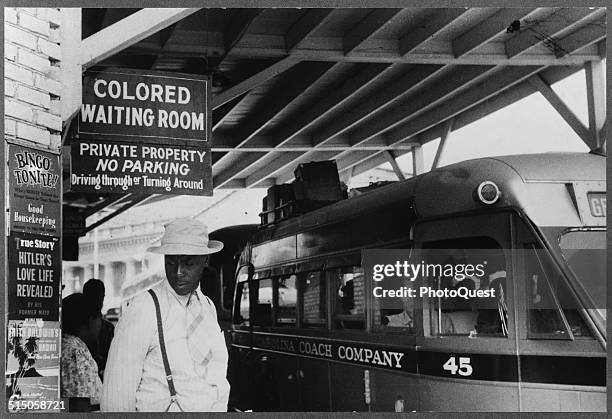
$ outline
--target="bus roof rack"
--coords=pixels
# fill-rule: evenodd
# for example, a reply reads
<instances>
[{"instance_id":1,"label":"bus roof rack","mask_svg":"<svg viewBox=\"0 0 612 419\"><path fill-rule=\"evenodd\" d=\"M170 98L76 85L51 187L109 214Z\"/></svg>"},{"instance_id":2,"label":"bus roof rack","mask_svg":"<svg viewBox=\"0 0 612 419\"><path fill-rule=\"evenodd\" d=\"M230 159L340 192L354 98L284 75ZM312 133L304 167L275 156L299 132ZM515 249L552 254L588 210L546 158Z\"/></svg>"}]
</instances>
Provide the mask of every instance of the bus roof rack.
<instances>
[{"instance_id":1,"label":"bus roof rack","mask_svg":"<svg viewBox=\"0 0 612 419\"><path fill-rule=\"evenodd\" d=\"M347 198L347 194L340 181L335 160L303 163L294 170L295 180L289 184L275 185L269 188L262 202L262 211L259 215L261 220L261 227L266 226L294 216L315 210Z\"/></svg>"}]
</instances>

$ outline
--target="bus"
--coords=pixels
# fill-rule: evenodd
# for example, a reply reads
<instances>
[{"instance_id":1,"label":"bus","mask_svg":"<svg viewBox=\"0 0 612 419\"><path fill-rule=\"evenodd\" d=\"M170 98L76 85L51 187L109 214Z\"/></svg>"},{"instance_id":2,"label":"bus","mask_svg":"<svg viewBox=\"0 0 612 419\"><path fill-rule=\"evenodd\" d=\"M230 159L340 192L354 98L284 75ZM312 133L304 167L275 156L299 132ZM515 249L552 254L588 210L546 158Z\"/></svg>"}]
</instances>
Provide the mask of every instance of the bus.
<instances>
[{"instance_id":1,"label":"bus","mask_svg":"<svg viewBox=\"0 0 612 419\"><path fill-rule=\"evenodd\" d=\"M606 210L606 157L593 152L516 155L468 160L381 187L296 216L279 218L259 228L246 244L236 265L230 337L230 404L235 410L274 411L606 411ZM431 295L400 299L400 306L389 308L376 295L377 284L365 267L365 253L418 255L438 260L469 258L473 249L489 252L491 264L487 278L470 289L498 289L497 297L486 307ZM429 285L440 290L454 285L439 277Z\"/></svg>"},{"instance_id":2,"label":"bus","mask_svg":"<svg viewBox=\"0 0 612 419\"><path fill-rule=\"evenodd\" d=\"M212 300L217 310L217 318L222 330L227 331L231 328L232 309L235 286L234 276L242 250L250 237L254 235L258 229L257 224L244 224L220 228L210 233L209 239L221 241L224 245L223 249L219 252L212 254L209 261L209 266L205 269L204 276L200 283L200 291Z\"/></svg>"}]
</instances>

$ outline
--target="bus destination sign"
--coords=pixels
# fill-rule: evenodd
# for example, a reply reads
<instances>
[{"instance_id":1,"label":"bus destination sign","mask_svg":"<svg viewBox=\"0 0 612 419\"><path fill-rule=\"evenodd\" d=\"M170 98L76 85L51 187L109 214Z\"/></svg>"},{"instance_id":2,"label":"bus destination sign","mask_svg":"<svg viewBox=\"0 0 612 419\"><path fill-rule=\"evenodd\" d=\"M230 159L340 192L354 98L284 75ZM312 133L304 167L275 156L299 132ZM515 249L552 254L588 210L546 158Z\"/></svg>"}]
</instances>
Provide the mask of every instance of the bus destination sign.
<instances>
[{"instance_id":1,"label":"bus destination sign","mask_svg":"<svg viewBox=\"0 0 612 419\"><path fill-rule=\"evenodd\" d=\"M594 217L606 217L606 202L607 198L605 193L588 193L587 197L589 204L591 215Z\"/></svg>"}]
</instances>

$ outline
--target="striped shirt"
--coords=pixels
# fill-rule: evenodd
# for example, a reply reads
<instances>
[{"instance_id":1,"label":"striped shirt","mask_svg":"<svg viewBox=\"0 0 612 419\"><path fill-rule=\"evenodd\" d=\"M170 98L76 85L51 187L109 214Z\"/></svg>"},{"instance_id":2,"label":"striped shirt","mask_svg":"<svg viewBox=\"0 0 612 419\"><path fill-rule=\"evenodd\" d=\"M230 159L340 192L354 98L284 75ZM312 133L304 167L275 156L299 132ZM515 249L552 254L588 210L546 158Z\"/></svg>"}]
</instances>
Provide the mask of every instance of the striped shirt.
<instances>
[{"instance_id":1,"label":"striped shirt","mask_svg":"<svg viewBox=\"0 0 612 419\"><path fill-rule=\"evenodd\" d=\"M179 403L184 411L227 411L227 403L229 395L229 385L226 378L228 356L224 338L216 319L216 311L213 303L197 289L190 297L177 295L166 280L153 288L160 302L165 344L168 358ZM134 298L118 322L110 349L104 377L104 383L101 411L165 411L170 403L170 394L168 389L158 337L154 302L147 292ZM188 320L186 305L191 298L193 302L195 296L195 303L203 305L207 330L211 330L209 342L202 342L203 347L209 346L212 352L212 358L206 368L196 365L190 355L187 343L186 325Z\"/></svg>"}]
</instances>

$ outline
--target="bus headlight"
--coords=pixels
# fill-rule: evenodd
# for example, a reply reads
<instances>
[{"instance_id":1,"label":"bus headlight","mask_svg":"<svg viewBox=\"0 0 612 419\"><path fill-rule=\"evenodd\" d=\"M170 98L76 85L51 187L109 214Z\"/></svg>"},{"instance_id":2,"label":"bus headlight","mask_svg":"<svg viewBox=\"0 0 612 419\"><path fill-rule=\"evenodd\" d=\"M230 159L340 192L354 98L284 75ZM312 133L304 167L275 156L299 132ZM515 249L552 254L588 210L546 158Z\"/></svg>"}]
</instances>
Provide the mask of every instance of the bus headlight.
<instances>
[{"instance_id":1,"label":"bus headlight","mask_svg":"<svg viewBox=\"0 0 612 419\"><path fill-rule=\"evenodd\" d=\"M477 197L479 201L485 204L489 205L493 204L497 202L501 196L501 192L498 186L493 182L489 181L485 181L479 184L475 192Z\"/></svg>"}]
</instances>

